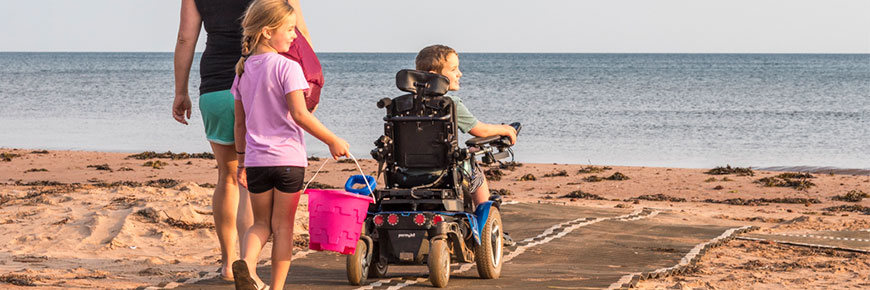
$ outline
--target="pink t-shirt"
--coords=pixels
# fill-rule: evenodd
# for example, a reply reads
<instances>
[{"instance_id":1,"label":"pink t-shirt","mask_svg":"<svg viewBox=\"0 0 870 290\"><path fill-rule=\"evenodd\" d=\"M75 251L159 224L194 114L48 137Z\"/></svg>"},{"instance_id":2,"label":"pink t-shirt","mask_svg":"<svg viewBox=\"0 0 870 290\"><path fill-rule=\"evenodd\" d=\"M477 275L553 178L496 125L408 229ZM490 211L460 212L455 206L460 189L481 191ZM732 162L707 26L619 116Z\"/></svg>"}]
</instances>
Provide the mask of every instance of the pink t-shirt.
<instances>
[{"instance_id":1,"label":"pink t-shirt","mask_svg":"<svg viewBox=\"0 0 870 290\"><path fill-rule=\"evenodd\" d=\"M275 53L265 53L252 56L246 60L244 72L240 79L237 75L234 81L231 90L236 100L241 100L245 111L247 133L245 137L246 143L245 166L252 167L275 166L288 166L307 167L307 158L303 136L304 130L297 125L290 114L285 95L293 91L310 89L301 68L297 62Z\"/></svg>"}]
</instances>

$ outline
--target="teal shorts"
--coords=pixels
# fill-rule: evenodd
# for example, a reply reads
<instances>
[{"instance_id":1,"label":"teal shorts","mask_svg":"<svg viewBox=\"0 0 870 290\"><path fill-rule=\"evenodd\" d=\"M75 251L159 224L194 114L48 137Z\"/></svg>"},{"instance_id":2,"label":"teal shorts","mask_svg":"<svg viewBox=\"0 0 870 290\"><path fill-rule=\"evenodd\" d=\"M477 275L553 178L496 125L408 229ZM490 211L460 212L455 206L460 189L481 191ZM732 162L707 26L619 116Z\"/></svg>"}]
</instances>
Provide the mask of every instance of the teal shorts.
<instances>
[{"instance_id":1,"label":"teal shorts","mask_svg":"<svg viewBox=\"0 0 870 290\"><path fill-rule=\"evenodd\" d=\"M230 90L222 90L201 95L199 99L199 108L201 112L205 129L207 140L213 143L224 145L230 145L234 144L234 97Z\"/></svg>"}]
</instances>

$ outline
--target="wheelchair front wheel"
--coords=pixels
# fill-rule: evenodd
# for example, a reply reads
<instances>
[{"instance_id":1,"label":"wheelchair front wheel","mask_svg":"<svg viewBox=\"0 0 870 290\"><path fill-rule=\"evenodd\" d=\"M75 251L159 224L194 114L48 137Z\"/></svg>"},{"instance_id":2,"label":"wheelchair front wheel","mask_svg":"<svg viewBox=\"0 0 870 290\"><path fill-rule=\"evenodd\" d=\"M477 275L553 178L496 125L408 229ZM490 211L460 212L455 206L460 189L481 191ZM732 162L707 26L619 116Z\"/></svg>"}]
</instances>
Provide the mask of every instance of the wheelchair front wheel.
<instances>
[{"instance_id":1,"label":"wheelchair front wheel","mask_svg":"<svg viewBox=\"0 0 870 290\"><path fill-rule=\"evenodd\" d=\"M450 276L450 254L448 250L448 245L446 239L437 239L431 242L427 263L429 270L429 279L434 287L441 288L446 287Z\"/></svg>"},{"instance_id":2,"label":"wheelchair front wheel","mask_svg":"<svg viewBox=\"0 0 870 290\"><path fill-rule=\"evenodd\" d=\"M346 264L347 277L350 284L355 286L359 286L365 283L370 270L371 262L367 257L368 247L367 243L362 240L358 240L355 252L351 255L347 255Z\"/></svg>"},{"instance_id":3,"label":"wheelchair front wheel","mask_svg":"<svg viewBox=\"0 0 870 290\"><path fill-rule=\"evenodd\" d=\"M475 260L478 272L481 278L488 279L495 279L499 278L503 262L503 233L501 217L498 208L492 207L483 230L480 234L481 238L481 244L475 248Z\"/></svg>"}]
</instances>

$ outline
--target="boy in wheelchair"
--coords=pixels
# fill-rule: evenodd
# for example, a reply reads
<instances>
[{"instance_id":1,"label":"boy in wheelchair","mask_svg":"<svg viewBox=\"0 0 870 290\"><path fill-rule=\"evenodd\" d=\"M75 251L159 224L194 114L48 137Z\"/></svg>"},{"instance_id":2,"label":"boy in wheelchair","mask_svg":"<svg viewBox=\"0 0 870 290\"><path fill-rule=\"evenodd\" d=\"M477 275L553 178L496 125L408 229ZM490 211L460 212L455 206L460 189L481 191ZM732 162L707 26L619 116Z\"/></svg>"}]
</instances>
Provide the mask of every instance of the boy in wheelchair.
<instances>
[{"instance_id":1,"label":"boy in wheelchair","mask_svg":"<svg viewBox=\"0 0 870 290\"><path fill-rule=\"evenodd\" d=\"M444 45L432 45L422 49L415 58L416 70L429 72L445 76L449 81L448 91L458 91L460 87L460 79L463 75L459 69L459 60L457 52L453 49ZM453 101L458 129L464 133L468 133L476 137L509 136L512 145L516 143L517 132L514 127L507 125L499 125L489 124L479 121L462 102L459 97L444 95ZM490 192L485 176L476 163L472 159L464 164L463 168L471 178L468 189L472 194L474 205L480 204L490 199ZM437 174L437 172L430 172L409 170L408 173L412 175L431 174ZM507 242L512 241L508 237Z\"/></svg>"}]
</instances>

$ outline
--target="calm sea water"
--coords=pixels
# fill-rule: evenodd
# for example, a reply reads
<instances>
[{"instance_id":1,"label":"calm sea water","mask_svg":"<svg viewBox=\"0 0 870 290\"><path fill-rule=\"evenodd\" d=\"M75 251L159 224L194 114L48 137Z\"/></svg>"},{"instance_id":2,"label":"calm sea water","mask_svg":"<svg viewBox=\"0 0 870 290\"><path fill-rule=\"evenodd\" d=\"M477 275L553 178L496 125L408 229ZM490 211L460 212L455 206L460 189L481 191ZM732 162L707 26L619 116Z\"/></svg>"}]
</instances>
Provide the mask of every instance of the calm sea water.
<instances>
[{"instance_id":1,"label":"calm sea water","mask_svg":"<svg viewBox=\"0 0 870 290\"><path fill-rule=\"evenodd\" d=\"M826 166L870 169L870 55L644 54L461 54L462 90L457 93L479 119L491 123L521 121L525 126L515 150L518 161L652 166L707 167L729 164L737 166ZM197 105L198 71L192 72L190 89L195 107L190 126L179 125L170 117L173 94L172 53L0 53L0 147L115 151L134 152L147 150L199 152L209 151ZM383 112L374 105L379 98L399 96L393 77L398 70L412 67L414 54L389 54L325 53L321 55L327 82L317 116L329 127L350 142L354 155L367 158L373 142L382 132ZM309 137L308 154L327 156L326 146Z\"/></svg>"}]
</instances>

